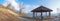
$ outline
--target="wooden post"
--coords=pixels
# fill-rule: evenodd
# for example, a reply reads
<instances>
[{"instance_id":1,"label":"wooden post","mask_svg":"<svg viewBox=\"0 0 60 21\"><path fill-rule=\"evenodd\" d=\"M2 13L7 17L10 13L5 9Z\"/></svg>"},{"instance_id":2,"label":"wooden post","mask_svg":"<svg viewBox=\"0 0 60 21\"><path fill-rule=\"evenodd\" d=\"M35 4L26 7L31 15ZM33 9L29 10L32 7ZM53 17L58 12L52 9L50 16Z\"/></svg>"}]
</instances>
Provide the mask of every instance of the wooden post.
<instances>
[{"instance_id":1,"label":"wooden post","mask_svg":"<svg viewBox=\"0 0 60 21\"><path fill-rule=\"evenodd\" d=\"M34 12L34 15L36 19L36 12Z\"/></svg>"},{"instance_id":2,"label":"wooden post","mask_svg":"<svg viewBox=\"0 0 60 21\"><path fill-rule=\"evenodd\" d=\"M33 18L35 18L35 12L33 12Z\"/></svg>"},{"instance_id":3,"label":"wooden post","mask_svg":"<svg viewBox=\"0 0 60 21\"><path fill-rule=\"evenodd\" d=\"M46 13L46 19L47 17L47 11Z\"/></svg>"},{"instance_id":4,"label":"wooden post","mask_svg":"<svg viewBox=\"0 0 60 21\"><path fill-rule=\"evenodd\" d=\"M33 13L33 19L34 17L34 11Z\"/></svg>"},{"instance_id":5,"label":"wooden post","mask_svg":"<svg viewBox=\"0 0 60 21\"><path fill-rule=\"evenodd\" d=\"M42 19L43 21L43 16L42 15L43 15L41 11L41 21Z\"/></svg>"},{"instance_id":6,"label":"wooden post","mask_svg":"<svg viewBox=\"0 0 60 21\"><path fill-rule=\"evenodd\" d=\"M51 15L49 11L49 20Z\"/></svg>"},{"instance_id":7,"label":"wooden post","mask_svg":"<svg viewBox=\"0 0 60 21\"><path fill-rule=\"evenodd\" d=\"M37 16L37 11L36 13L36 18Z\"/></svg>"}]
</instances>

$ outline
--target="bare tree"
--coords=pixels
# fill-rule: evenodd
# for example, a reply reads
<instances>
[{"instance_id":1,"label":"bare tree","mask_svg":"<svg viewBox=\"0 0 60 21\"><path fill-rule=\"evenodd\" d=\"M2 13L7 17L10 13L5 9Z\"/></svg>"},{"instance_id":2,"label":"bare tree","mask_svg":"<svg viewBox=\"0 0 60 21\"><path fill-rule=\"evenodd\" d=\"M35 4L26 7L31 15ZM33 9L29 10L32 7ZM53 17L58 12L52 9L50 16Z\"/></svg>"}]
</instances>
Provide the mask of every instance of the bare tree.
<instances>
[{"instance_id":1,"label":"bare tree","mask_svg":"<svg viewBox=\"0 0 60 21\"><path fill-rule=\"evenodd\" d=\"M59 15L60 18L60 9L58 8L57 7L57 12Z\"/></svg>"},{"instance_id":2,"label":"bare tree","mask_svg":"<svg viewBox=\"0 0 60 21\"><path fill-rule=\"evenodd\" d=\"M11 5L11 3L9 3L6 8L9 9L10 9Z\"/></svg>"},{"instance_id":3,"label":"bare tree","mask_svg":"<svg viewBox=\"0 0 60 21\"><path fill-rule=\"evenodd\" d=\"M23 13L23 9L24 5L23 3L20 3L19 7L20 9L19 10L19 14L22 14Z\"/></svg>"},{"instance_id":4,"label":"bare tree","mask_svg":"<svg viewBox=\"0 0 60 21\"><path fill-rule=\"evenodd\" d=\"M16 12L15 9L11 4L12 3L9 3L6 8L12 10L14 12Z\"/></svg>"}]
</instances>

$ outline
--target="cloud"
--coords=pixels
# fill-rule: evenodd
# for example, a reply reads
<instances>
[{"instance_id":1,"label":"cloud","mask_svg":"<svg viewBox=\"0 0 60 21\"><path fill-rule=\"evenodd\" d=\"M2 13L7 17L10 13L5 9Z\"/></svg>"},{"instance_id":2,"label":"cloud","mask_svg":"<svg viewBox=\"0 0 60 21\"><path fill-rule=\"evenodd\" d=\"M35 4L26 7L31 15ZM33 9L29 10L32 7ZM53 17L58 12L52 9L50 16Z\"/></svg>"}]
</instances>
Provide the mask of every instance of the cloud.
<instances>
[{"instance_id":1,"label":"cloud","mask_svg":"<svg viewBox=\"0 0 60 21\"><path fill-rule=\"evenodd\" d=\"M33 5L33 7L34 9L40 6L41 5Z\"/></svg>"},{"instance_id":2,"label":"cloud","mask_svg":"<svg viewBox=\"0 0 60 21\"><path fill-rule=\"evenodd\" d=\"M28 4L23 6L26 8L24 8L24 12L28 13L30 10L31 5Z\"/></svg>"},{"instance_id":3,"label":"cloud","mask_svg":"<svg viewBox=\"0 0 60 21\"><path fill-rule=\"evenodd\" d=\"M24 5L25 9L23 10L27 13L31 12L31 11L39 6L40 5L33 5L28 4Z\"/></svg>"}]
</instances>

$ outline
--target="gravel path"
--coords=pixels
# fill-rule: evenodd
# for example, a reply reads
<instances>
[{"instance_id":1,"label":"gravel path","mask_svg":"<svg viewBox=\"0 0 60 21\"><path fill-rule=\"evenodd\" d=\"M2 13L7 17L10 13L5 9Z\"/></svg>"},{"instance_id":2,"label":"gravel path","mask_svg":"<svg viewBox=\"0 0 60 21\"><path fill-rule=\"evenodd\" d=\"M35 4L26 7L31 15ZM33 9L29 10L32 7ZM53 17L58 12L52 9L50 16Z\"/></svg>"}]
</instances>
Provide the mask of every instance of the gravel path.
<instances>
[{"instance_id":1,"label":"gravel path","mask_svg":"<svg viewBox=\"0 0 60 21\"><path fill-rule=\"evenodd\" d=\"M60 21L60 18L54 18L53 21Z\"/></svg>"}]
</instances>

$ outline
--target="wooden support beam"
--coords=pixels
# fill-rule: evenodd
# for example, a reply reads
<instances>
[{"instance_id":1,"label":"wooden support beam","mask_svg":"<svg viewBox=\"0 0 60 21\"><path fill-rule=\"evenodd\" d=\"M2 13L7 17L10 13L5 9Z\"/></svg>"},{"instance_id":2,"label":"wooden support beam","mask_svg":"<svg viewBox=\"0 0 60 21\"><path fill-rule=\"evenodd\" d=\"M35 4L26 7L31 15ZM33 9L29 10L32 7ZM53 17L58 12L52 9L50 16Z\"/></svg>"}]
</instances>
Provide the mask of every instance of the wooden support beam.
<instances>
[{"instance_id":1,"label":"wooden support beam","mask_svg":"<svg viewBox=\"0 0 60 21\"><path fill-rule=\"evenodd\" d=\"M33 18L35 18L35 12L33 12Z\"/></svg>"},{"instance_id":2,"label":"wooden support beam","mask_svg":"<svg viewBox=\"0 0 60 21\"><path fill-rule=\"evenodd\" d=\"M46 13L46 18L47 16L47 11Z\"/></svg>"},{"instance_id":3,"label":"wooden support beam","mask_svg":"<svg viewBox=\"0 0 60 21\"><path fill-rule=\"evenodd\" d=\"M51 15L49 11L49 19Z\"/></svg>"},{"instance_id":4,"label":"wooden support beam","mask_svg":"<svg viewBox=\"0 0 60 21\"><path fill-rule=\"evenodd\" d=\"M42 19L43 21L43 16L42 15L43 15L41 11L41 21Z\"/></svg>"},{"instance_id":5,"label":"wooden support beam","mask_svg":"<svg viewBox=\"0 0 60 21\"><path fill-rule=\"evenodd\" d=\"M36 18L37 16L37 11L36 13Z\"/></svg>"}]
</instances>

